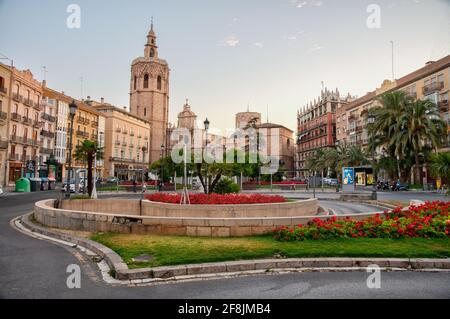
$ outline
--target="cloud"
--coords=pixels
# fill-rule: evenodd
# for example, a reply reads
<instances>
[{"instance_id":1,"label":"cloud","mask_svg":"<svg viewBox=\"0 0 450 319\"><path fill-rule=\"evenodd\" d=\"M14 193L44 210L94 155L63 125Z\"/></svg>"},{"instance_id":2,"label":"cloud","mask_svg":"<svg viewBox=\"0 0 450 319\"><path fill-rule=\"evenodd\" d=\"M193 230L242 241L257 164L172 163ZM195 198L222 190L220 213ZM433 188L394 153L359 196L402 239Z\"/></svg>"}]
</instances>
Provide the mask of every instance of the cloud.
<instances>
[{"instance_id":1,"label":"cloud","mask_svg":"<svg viewBox=\"0 0 450 319\"><path fill-rule=\"evenodd\" d=\"M299 31L295 33L292 33L288 34L283 37L285 40L294 41L298 39L300 37L306 34L305 33L304 31Z\"/></svg>"},{"instance_id":2,"label":"cloud","mask_svg":"<svg viewBox=\"0 0 450 319\"><path fill-rule=\"evenodd\" d=\"M223 41L219 44L220 46L231 47L236 47L239 43L239 42L238 38L234 35L230 35Z\"/></svg>"},{"instance_id":3,"label":"cloud","mask_svg":"<svg viewBox=\"0 0 450 319\"><path fill-rule=\"evenodd\" d=\"M255 46L259 48L263 48L264 47L263 43L259 42L257 42L253 44L255 45Z\"/></svg>"},{"instance_id":4,"label":"cloud","mask_svg":"<svg viewBox=\"0 0 450 319\"><path fill-rule=\"evenodd\" d=\"M234 26L239 20L237 17L234 17L228 25L230 27Z\"/></svg>"},{"instance_id":5,"label":"cloud","mask_svg":"<svg viewBox=\"0 0 450 319\"><path fill-rule=\"evenodd\" d=\"M316 51L318 51L326 48L324 47L326 46L317 45L317 44L315 45L306 52L310 53Z\"/></svg>"},{"instance_id":6,"label":"cloud","mask_svg":"<svg viewBox=\"0 0 450 319\"><path fill-rule=\"evenodd\" d=\"M291 0L291 2L295 7L300 9L304 7L319 7L323 5L323 1L321 0Z\"/></svg>"}]
</instances>

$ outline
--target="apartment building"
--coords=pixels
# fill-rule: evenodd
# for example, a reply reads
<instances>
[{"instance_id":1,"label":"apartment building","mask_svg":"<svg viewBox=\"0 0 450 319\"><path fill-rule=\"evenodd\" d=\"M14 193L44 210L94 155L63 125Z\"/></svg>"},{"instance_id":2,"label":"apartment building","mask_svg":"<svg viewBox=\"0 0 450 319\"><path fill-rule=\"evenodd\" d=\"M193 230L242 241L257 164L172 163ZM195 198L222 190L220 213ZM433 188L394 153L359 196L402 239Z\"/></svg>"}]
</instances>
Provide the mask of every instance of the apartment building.
<instances>
[{"instance_id":1,"label":"apartment building","mask_svg":"<svg viewBox=\"0 0 450 319\"><path fill-rule=\"evenodd\" d=\"M335 147L336 143L336 114L338 110L343 108L354 98L349 94L345 97L341 96L339 90L331 91L325 88L319 97L302 108L297 114L297 143L296 170L300 171L300 176L304 177L308 175L306 165L308 158L314 155L317 150L326 148Z\"/></svg>"},{"instance_id":2,"label":"apartment building","mask_svg":"<svg viewBox=\"0 0 450 319\"><path fill-rule=\"evenodd\" d=\"M44 104L42 98L42 85L39 81L35 80L30 70L21 71L14 68L12 70L12 85L11 89L12 99L10 111L8 159L8 184L13 185L18 178L22 176L31 177L38 176L39 165L43 164L40 157L40 148L43 142L41 136L51 139L52 126L44 127L45 122L41 120L41 114L44 108ZM45 135L41 135L43 130Z\"/></svg>"},{"instance_id":3,"label":"apartment building","mask_svg":"<svg viewBox=\"0 0 450 319\"><path fill-rule=\"evenodd\" d=\"M93 103L95 110L104 117L105 128L104 133L104 164L105 168L103 177L110 177L114 176L124 180L128 180L135 177L139 177L143 170L147 169L149 164L149 148L150 122L128 112L124 109L118 108L109 104L101 104Z\"/></svg>"},{"instance_id":4,"label":"apartment building","mask_svg":"<svg viewBox=\"0 0 450 319\"><path fill-rule=\"evenodd\" d=\"M438 105L442 118L450 125L449 106L448 98L449 92L449 81L450 55L434 62L428 62L424 67L394 81L385 80L380 87L338 109L336 115L336 132L339 143L346 143L352 145L360 145L364 147L368 144L367 127L367 113L370 108L380 105L378 99L383 93L399 90L403 91L415 99L426 99L432 101ZM443 137L444 146L444 150L450 150L450 126L447 136Z\"/></svg>"},{"instance_id":5,"label":"apartment building","mask_svg":"<svg viewBox=\"0 0 450 319\"><path fill-rule=\"evenodd\" d=\"M8 173L8 151L9 113L9 109L11 101L11 90L10 90L12 74L11 73L11 69L7 67L0 63L0 186L6 186L7 179Z\"/></svg>"}]
</instances>

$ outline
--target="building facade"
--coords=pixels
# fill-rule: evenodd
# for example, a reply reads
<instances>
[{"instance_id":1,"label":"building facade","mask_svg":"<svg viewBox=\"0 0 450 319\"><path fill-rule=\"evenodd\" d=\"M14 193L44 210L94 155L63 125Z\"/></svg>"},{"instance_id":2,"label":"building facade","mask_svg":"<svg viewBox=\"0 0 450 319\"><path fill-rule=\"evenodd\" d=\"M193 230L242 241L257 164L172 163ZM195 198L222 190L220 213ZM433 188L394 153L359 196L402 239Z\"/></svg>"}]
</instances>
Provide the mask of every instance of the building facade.
<instances>
[{"instance_id":1,"label":"building facade","mask_svg":"<svg viewBox=\"0 0 450 319\"><path fill-rule=\"evenodd\" d=\"M40 156L40 148L43 144L44 140L52 140L51 131L51 127L44 128L45 123L41 117L45 105L42 99L42 85L39 81L35 80L30 70L20 71L13 67L12 78L12 99L10 111L8 159L8 184L12 186L18 178L22 176L29 177L38 177L38 170L40 165L44 165ZM43 131L48 134L49 135L42 135Z\"/></svg>"},{"instance_id":2,"label":"building facade","mask_svg":"<svg viewBox=\"0 0 450 319\"><path fill-rule=\"evenodd\" d=\"M104 104L95 106L96 111L103 115L105 124L104 137L104 163L105 169L103 177L117 177L122 180L129 180L133 178L140 178L142 172L148 169L149 161L149 148L151 128L151 123L124 110L108 104Z\"/></svg>"},{"instance_id":3,"label":"building facade","mask_svg":"<svg viewBox=\"0 0 450 319\"><path fill-rule=\"evenodd\" d=\"M295 165L299 171L302 178L308 175L306 165L308 158L314 155L317 150L328 148L335 147L336 143L336 116L337 110L341 109L353 99L349 94L345 97L341 97L339 90L331 91L325 88L321 93L320 97L301 109L297 114L297 153L296 160L298 161Z\"/></svg>"},{"instance_id":4,"label":"building facade","mask_svg":"<svg viewBox=\"0 0 450 319\"><path fill-rule=\"evenodd\" d=\"M379 88L349 103L344 107L339 109L336 115L337 119L337 138L340 143L346 143L352 145L360 145L363 147L367 146L368 141L367 130L367 113L370 108L381 105L378 100L382 94L389 92L400 90L415 99L426 99L431 101L438 105L442 119L444 119L450 126L449 105L448 99L449 91L450 55L434 62L429 62L422 68L394 81L385 80ZM444 147L443 151L448 151L450 146L450 127L447 136L443 137Z\"/></svg>"},{"instance_id":5,"label":"building facade","mask_svg":"<svg viewBox=\"0 0 450 319\"><path fill-rule=\"evenodd\" d=\"M161 152L161 144L167 149L167 145L165 145L168 126L169 98L169 67L167 62L158 56L158 48L156 44L156 36L152 25L147 37L147 41L144 51L144 57L139 57L132 62L131 69L130 94L130 112L138 117L146 120L150 123L149 154L151 163L159 159Z\"/></svg>"},{"instance_id":6,"label":"building facade","mask_svg":"<svg viewBox=\"0 0 450 319\"><path fill-rule=\"evenodd\" d=\"M11 68L9 68L0 63L0 186L6 186L8 179L8 156L9 136L8 138L10 120L9 116L10 114L9 110L12 98L11 93L11 78L12 80Z\"/></svg>"}]
</instances>

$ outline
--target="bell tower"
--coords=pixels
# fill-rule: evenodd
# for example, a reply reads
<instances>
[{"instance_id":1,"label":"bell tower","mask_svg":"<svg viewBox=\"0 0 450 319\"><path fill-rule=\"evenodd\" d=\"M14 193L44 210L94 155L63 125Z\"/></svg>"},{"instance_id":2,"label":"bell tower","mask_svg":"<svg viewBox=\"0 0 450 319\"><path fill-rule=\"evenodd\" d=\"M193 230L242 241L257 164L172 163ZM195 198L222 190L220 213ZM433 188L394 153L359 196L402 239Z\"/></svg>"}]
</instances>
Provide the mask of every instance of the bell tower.
<instances>
[{"instance_id":1,"label":"bell tower","mask_svg":"<svg viewBox=\"0 0 450 319\"><path fill-rule=\"evenodd\" d=\"M167 150L167 145L165 145L168 123L169 101L169 76L170 70L168 64L165 60L159 58L158 51L157 40L152 21L150 30L147 35L147 41L144 47L144 56L134 59L131 65L130 98L130 112L150 122L150 134L148 142L150 163L157 161L161 156L161 145Z\"/></svg>"}]
</instances>

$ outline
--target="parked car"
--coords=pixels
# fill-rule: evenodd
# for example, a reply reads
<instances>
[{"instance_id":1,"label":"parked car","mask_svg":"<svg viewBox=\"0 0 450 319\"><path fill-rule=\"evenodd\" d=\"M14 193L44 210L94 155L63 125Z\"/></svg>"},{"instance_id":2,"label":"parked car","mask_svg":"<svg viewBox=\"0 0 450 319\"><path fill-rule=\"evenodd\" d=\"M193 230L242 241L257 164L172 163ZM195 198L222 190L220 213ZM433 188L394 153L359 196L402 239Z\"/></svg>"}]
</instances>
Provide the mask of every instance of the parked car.
<instances>
[{"instance_id":1,"label":"parked car","mask_svg":"<svg viewBox=\"0 0 450 319\"><path fill-rule=\"evenodd\" d=\"M119 181L120 180L116 177L108 177L106 180L107 183L118 183Z\"/></svg>"}]
</instances>

